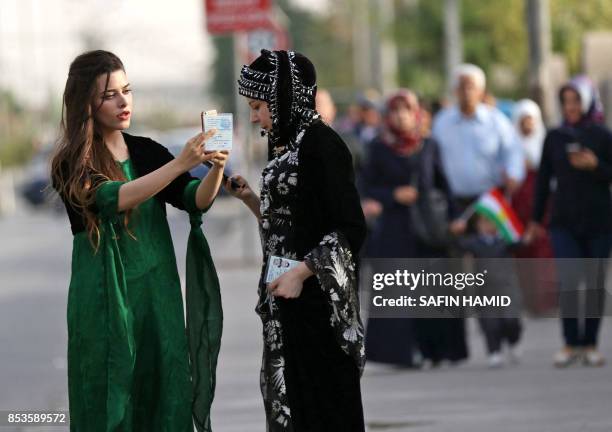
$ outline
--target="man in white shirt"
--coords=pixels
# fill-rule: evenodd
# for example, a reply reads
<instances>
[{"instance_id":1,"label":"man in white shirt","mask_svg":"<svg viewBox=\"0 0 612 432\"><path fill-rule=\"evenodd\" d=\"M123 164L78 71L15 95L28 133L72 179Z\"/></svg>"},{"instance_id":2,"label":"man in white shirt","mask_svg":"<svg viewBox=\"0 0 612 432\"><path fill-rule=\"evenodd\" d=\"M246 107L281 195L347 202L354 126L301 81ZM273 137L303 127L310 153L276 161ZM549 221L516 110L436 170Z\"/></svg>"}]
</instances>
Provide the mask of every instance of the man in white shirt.
<instances>
[{"instance_id":1,"label":"man in white shirt","mask_svg":"<svg viewBox=\"0 0 612 432\"><path fill-rule=\"evenodd\" d=\"M510 121L497 108L488 106L482 103L486 82L484 73L478 66L465 64L458 67L455 74L454 85L458 103L443 110L436 116L433 126L433 136L439 144L441 156L451 189L460 202L466 205L483 193L494 187L502 187L509 193L514 192L520 185L525 175L523 151Z\"/></svg>"}]
</instances>

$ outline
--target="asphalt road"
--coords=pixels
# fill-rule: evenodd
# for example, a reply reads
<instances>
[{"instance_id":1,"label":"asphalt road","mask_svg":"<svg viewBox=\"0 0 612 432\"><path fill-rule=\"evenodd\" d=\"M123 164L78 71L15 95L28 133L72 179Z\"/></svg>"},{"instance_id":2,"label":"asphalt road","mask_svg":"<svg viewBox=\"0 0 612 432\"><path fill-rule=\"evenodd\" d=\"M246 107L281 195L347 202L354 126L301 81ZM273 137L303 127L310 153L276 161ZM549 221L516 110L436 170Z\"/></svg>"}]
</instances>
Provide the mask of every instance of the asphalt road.
<instances>
[{"instance_id":1,"label":"asphalt road","mask_svg":"<svg viewBox=\"0 0 612 432\"><path fill-rule=\"evenodd\" d=\"M522 364L497 370L488 370L483 352L483 341L474 322L468 323L472 358L462 366L420 371L403 370L372 364L368 365L362 383L368 431L463 432L592 432L612 432L612 371L610 366L596 369L579 366L560 371L551 366L552 353L560 346L559 325L556 319L525 320ZM66 218L50 211L35 212L20 204L15 214L0 217L0 410L67 410L65 312L71 249L71 238ZM258 272L258 245L255 222L244 218L235 202L219 200L205 219L204 226L218 267L222 287L225 318L223 344L219 361L217 391L212 415L215 432L238 432L265 431L264 419L258 384L261 344L261 325L253 310ZM170 218L180 270L184 268L187 221L183 215L171 211ZM601 343L603 352L612 360L612 319L607 319L602 330ZM14 429L0 426L0 430L43 431L41 427Z\"/></svg>"}]
</instances>

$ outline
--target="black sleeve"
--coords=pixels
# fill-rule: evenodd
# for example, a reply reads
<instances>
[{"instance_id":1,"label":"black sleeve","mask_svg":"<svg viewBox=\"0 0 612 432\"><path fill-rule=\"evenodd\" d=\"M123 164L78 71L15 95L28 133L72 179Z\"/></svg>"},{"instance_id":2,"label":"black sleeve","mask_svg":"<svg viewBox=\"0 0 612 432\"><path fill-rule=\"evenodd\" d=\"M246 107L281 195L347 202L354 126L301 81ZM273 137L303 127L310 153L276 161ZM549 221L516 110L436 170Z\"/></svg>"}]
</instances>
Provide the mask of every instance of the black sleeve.
<instances>
[{"instance_id":1,"label":"black sleeve","mask_svg":"<svg viewBox=\"0 0 612 432\"><path fill-rule=\"evenodd\" d=\"M321 180L321 199L325 209L325 213L329 215L331 232L339 232L345 237L353 254L357 256L365 238L366 226L359 195L355 186L355 178L351 155L346 145L337 134L327 127L321 126L308 151L304 152L305 163L314 169L318 170Z\"/></svg>"},{"instance_id":2,"label":"black sleeve","mask_svg":"<svg viewBox=\"0 0 612 432\"><path fill-rule=\"evenodd\" d=\"M593 174L598 180L606 182L612 182L612 134L609 130L605 129L603 130L604 136L602 144L601 152L597 153L598 162L597 166L593 172Z\"/></svg>"},{"instance_id":3,"label":"black sleeve","mask_svg":"<svg viewBox=\"0 0 612 432\"><path fill-rule=\"evenodd\" d=\"M185 189L190 182L197 179L188 172L185 172L177 177L167 186L157 194L164 202L168 203L177 208L182 210L186 209L183 197ZM154 161L154 165L151 170L151 172L161 167L174 159L174 156L162 145L154 141L149 139L147 151L151 151L151 155Z\"/></svg>"},{"instance_id":4,"label":"black sleeve","mask_svg":"<svg viewBox=\"0 0 612 432\"><path fill-rule=\"evenodd\" d=\"M58 195L65 207L67 215L69 219L72 233L74 234L85 230L85 223L81 212L76 209L70 204L68 199L60 190L58 179L52 175L51 182L53 188ZM57 175L61 176L62 182L67 182L69 175L69 170L68 163L64 160L59 163L58 171Z\"/></svg>"},{"instance_id":5,"label":"black sleeve","mask_svg":"<svg viewBox=\"0 0 612 432\"><path fill-rule=\"evenodd\" d=\"M362 190L365 197L373 199L381 203L385 208L390 207L396 204L393 194L393 187L385 184L381 179L384 179L384 172L381 172L384 167L384 162L381 158L381 153L378 148L380 145L380 141L376 139L369 143L365 159L362 170L362 182L363 186Z\"/></svg>"},{"instance_id":6,"label":"black sleeve","mask_svg":"<svg viewBox=\"0 0 612 432\"><path fill-rule=\"evenodd\" d=\"M56 178L52 177L52 186L64 204L74 232L82 231L84 228L83 216L81 210L76 208L70 203L68 198L59 189L59 185ZM98 208L95 201L95 192L98 188L106 180L99 176L91 176L92 185L91 186L92 195L91 204L86 208L90 211L96 214L98 213ZM63 182L67 182L70 176L70 170L67 161L60 161L58 174L61 176Z\"/></svg>"},{"instance_id":7,"label":"black sleeve","mask_svg":"<svg viewBox=\"0 0 612 432\"><path fill-rule=\"evenodd\" d=\"M478 241L475 235L464 235L457 237L455 241L455 245L461 250L470 254L477 255L478 251Z\"/></svg>"},{"instance_id":8,"label":"black sleeve","mask_svg":"<svg viewBox=\"0 0 612 432\"><path fill-rule=\"evenodd\" d=\"M541 223L544 217L547 203L550 193L550 183L553 175L552 156L552 148L554 137L554 132L549 132L546 137L543 147L541 160L537 175L535 186L533 217L534 221Z\"/></svg>"},{"instance_id":9,"label":"black sleeve","mask_svg":"<svg viewBox=\"0 0 612 432\"><path fill-rule=\"evenodd\" d=\"M452 220L456 219L460 216L459 209L454 196L451 190L442 162L437 142L433 140L428 144L432 146L433 158L434 182L435 187L443 192L447 199L448 205L448 217Z\"/></svg>"}]
</instances>

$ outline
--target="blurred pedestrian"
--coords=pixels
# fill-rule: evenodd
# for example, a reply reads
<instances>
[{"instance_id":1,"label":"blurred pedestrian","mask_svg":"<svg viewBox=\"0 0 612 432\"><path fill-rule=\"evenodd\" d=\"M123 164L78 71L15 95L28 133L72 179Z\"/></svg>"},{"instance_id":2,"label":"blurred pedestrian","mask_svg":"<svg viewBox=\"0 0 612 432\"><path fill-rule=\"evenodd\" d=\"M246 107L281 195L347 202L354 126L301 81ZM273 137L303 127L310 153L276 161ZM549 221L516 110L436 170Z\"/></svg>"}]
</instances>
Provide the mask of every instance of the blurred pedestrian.
<instances>
[{"instance_id":1,"label":"blurred pedestrian","mask_svg":"<svg viewBox=\"0 0 612 432\"><path fill-rule=\"evenodd\" d=\"M373 258L409 258L428 257L444 255L444 246L431 244L417 233L414 207L438 190L447 201L443 230L448 230L448 220L457 216L448 185L439 157L437 145L432 139L423 136L421 107L415 94L408 90L399 90L389 97L385 105L384 126L380 135L371 142L363 171L363 196L381 203L383 212L375 222L368 242L366 256ZM407 367L415 367L421 364L421 353L418 346L419 334L416 326L423 324L423 334L430 330L424 323L418 323L413 319L370 318L368 322L366 345L366 355L369 360ZM466 357L465 346L461 344L462 334L438 324L441 328L435 333L442 346L428 346L426 356L432 357L432 361L436 363L444 359L459 360ZM450 339L459 349L449 348ZM448 324L457 324L450 320L441 320ZM434 339L427 333L426 340Z\"/></svg>"},{"instance_id":2,"label":"blurred pedestrian","mask_svg":"<svg viewBox=\"0 0 612 432\"><path fill-rule=\"evenodd\" d=\"M440 157L437 143L431 138L424 135L422 123L423 117L417 96L412 91L402 89L389 96L385 105L384 126L379 135L371 143L362 176L364 197L373 199L384 205L381 219L377 224L372 242L368 247L372 257L411 257L432 255L431 245L426 244L410 227L411 212L410 207L417 202L420 193L429 193L430 188L442 191L448 201L449 217L453 219L457 215L451 193Z\"/></svg>"},{"instance_id":3,"label":"blurred pedestrian","mask_svg":"<svg viewBox=\"0 0 612 432\"><path fill-rule=\"evenodd\" d=\"M439 144L441 157L451 190L459 207L463 211L475 202L481 195L495 187L503 187L509 195L517 190L524 177L525 168L521 148L511 124L504 114L496 108L483 103L486 87L486 76L480 67L470 64L461 64L455 71L452 85L457 99L457 104L446 107L439 112L434 119L432 136ZM467 228L458 224L453 233L460 235ZM462 251L453 251L453 255L459 255ZM464 270L457 267L457 271Z\"/></svg>"},{"instance_id":4,"label":"blurred pedestrian","mask_svg":"<svg viewBox=\"0 0 612 432\"><path fill-rule=\"evenodd\" d=\"M533 211L534 194L536 177L540 162L543 144L546 133L539 106L533 101L528 99L524 99L517 102L513 109L512 121L523 149L526 173L525 180L517 191L513 194L511 202L513 208L522 224L526 226L531 219ZM525 307L534 314L540 314L552 311L557 306L556 293L556 284L554 266L548 259L553 257L549 237L547 233L531 243L515 250L515 257L520 258L534 258L538 260L522 260L517 268L525 301ZM551 212L547 210L543 221L546 228Z\"/></svg>"},{"instance_id":5,"label":"blurred pedestrian","mask_svg":"<svg viewBox=\"0 0 612 432\"><path fill-rule=\"evenodd\" d=\"M543 122L540 108L535 102L529 99L522 99L516 103L513 109L512 118L515 130L524 152L525 162L528 173L535 173L539 166L542 152L543 144L546 134L546 129Z\"/></svg>"},{"instance_id":6,"label":"blurred pedestrian","mask_svg":"<svg viewBox=\"0 0 612 432\"><path fill-rule=\"evenodd\" d=\"M487 282L480 288L479 295L491 297L496 296L507 296L511 298L511 303L509 307L491 309L484 307L479 308L479 323L485 339L489 367L496 368L503 366L505 362L502 352L505 344L508 360L512 365L520 362L520 353L518 346L522 331L522 326L520 318L521 308L521 295L517 277L505 259L512 257L512 250L522 245L518 243L510 244L502 238L494 221L484 214L476 213L473 217L475 221L475 233L459 238L459 244L461 248L475 258L475 272L487 272Z\"/></svg>"},{"instance_id":7,"label":"blurred pedestrian","mask_svg":"<svg viewBox=\"0 0 612 432\"><path fill-rule=\"evenodd\" d=\"M321 120L315 109L316 69L305 56L293 52L265 50L251 65L242 68L238 92L247 98L251 111L251 121L259 125L268 136L268 164L262 172L260 198L241 177L235 177L241 186L235 191L227 184L228 190L245 203L259 220L264 256L256 310L262 320L264 333L261 387L266 414L268 431L365 431L359 376L364 365L363 348L363 327L360 320L357 296L356 261L365 233L365 223L354 181L351 156L345 144L333 130ZM272 257L290 260L296 266L268 283L266 263Z\"/></svg>"},{"instance_id":8,"label":"blurred pedestrian","mask_svg":"<svg viewBox=\"0 0 612 432\"><path fill-rule=\"evenodd\" d=\"M550 225L550 234L555 258L559 259L557 268L559 281L560 309L565 347L554 356L555 366L564 367L582 358L587 365L600 366L606 361L597 348L605 295L605 271L612 241L612 202L610 194L610 185L612 181L612 133L602 124L603 114L597 90L588 78L579 75L561 88L559 95L562 108L563 125L549 131L545 140L537 179L533 218L527 232L528 239L537 238L543 231L542 225L548 199L552 193L552 211ZM578 311L580 281L585 281L585 312ZM554 194L551 188L551 183L554 179L555 185Z\"/></svg>"},{"instance_id":9,"label":"blurred pedestrian","mask_svg":"<svg viewBox=\"0 0 612 432\"><path fill-rule=\"evenodd\" d=\"M360 119L356 126L355 133L363 148L362 153L366 152L366 146L378 135L381 124L381 119L379 101L380 97L378 93L373 90L368 90L358 97L358 104L360 116Z\"/></svg>"},{"instance_id":10,"label":"blurred pedestrian","mask_svg":"<svg viewBox=\"0 0 612 432\"><path fill-rule=\"evenodd\" d=\"M221 335L221 309L218 280L200 225L202 212L210 207L221 183L227 153L205 152L206 141L212 134L198 134L188 141L176 159L161 145L148 138L126 134L133 108L131 88L122 63L118 57L108 51L91 51L78 56L71 64L63 98L62 136L52 163L52 182L66 206L73 235L72 271L68 296L68 388L71 431L192 431L194 421L199 431L210 430L210 406L214 389L214 376ZM189 211L192 224L188 254L187 293L187 333L185 327L181 288L172 241L166 217L166 203ZM189 170L205 161L212 161L213 166L203 181L190 177ZM204 303L204 295L212 301ZM195 317L189 310L198 310Z\"/></svg>"},{"instance_id":11,"label":"blurred pedestrian","mask_svg":"<svg viewBox=\"0 0 612 432\"><path fill-rule=\"evenodd\" d=\"M357 122L353 123L353 128L351 133L347 140L347 143L353 156L353 161L356 173L360 173L368 153L368 147L372 140L378 135L381 125L380 109L378 98L378 93L372 90L368 90L358 97L356 106Z\"/></svg>"},{"instance_id":12,"label":"blurred pedestrian","mask_svg":"<svg viewBox=\"0 0 612 432\"><path fill-rule=\"evenodd\" d=\"M322 120L328 125L333 127L336 118L337 110L336 106L332 97L330 93L325 89L318 89L316 95L315 102L316 100L316 110L320 115Z\"/></svg>"},{"instance_id":13,"label":"blurred pedestrian","mask_svg":"<svg viewBox=\"0 0 612 432\"><path fill-rule=\"evenodd\" d=\"M352 136L357 126L361 119L361 115L359 106L353 102L348 105L343 115L338 116L336 120L337 131L341 136L345 137Z\"/></svg>"},{"instance_id":14,"label":"blurred pedestrian","mask_svg":"<svg viewBox=\"0 0 612 432\"><path fill-rule=\"evenodd\" d=\"M466 208L483 193L495 187L504 187L509 195L517 190L525 175L525 170L522 149L510 122L498 109L487 105L482 102L486 84L485 74L479 67L469 64L463 64L458 67L454 75L453 87L456 93L458 103L440 111L434 119L433 136L439 144L442 161L453 193L457 198L462 207Z\"/></svg>"}]
</instances>

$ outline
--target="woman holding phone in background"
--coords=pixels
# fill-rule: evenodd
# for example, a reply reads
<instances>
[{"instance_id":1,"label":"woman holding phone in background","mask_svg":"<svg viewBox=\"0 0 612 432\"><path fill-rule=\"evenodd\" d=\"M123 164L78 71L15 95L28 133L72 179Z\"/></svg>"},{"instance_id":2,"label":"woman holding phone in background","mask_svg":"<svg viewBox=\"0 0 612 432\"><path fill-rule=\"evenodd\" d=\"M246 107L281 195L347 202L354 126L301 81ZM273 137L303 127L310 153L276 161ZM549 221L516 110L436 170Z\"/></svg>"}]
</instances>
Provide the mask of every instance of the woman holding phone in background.
<instances>
[{"instance_id":1,"label":"woman holding phone in background","mask_svg":"<svg viewBox=\"0 0 612 432\"><path fill-rule=\"evenodd\" d=\"M264 346L261 373L261 387L266 413L268 431L316 432L365 431L360 386L360 375L364 364L363 333L357 297L356 260L365 235L365 223L355 185L350 152L338 135L322 121L315 109L316 77L314 66L305 56L293 52L264 50L251 65L242 67L238 93L246 97L251 111L251 122L258 124L268 136L268 163L261 175L261 192L259 197L240 176L233 177L241 185L233 190L228 180L225 187L248 206L259 220L264 258L258 292L259 297L256 310L263 322ZM266 284L266 265L270 257L293 260L298 265Z\"/></svg>"},{"instance_id":2,"label":"woman holding phone in background","mask_svg":"<svg viewBox=\"0 0 612 432\"><path fill-rule=\"evenodd\" d=\"M211 372L199 369L203 360L216 364L221 332L221 317L218 282L206 242L199 228L202 213L210 207L218 191L228 154L219 152L205 153L205 141L215 133L199 134L188 141L176 159L161 145L148 138L129 135L123 131L129 127L133 107L131 90L122 61L111 52L97 50L80 55L71 63L63 99L62 133L52 164L52 180L67 209L73 235L72 271L68 299L68 382L71 431L193 431L193 420L200 431L209 430L209 411L214 385L214 367L212 382L201 375ZM185 330L182 296L173 247L166 216L166 202L189 212L192 225L188 255L187 284L187 336ZM205 161L212 161L213 167L202 181L190 176L189 170ZM204 329L200 318L190 316L190 307L205 308L210 324Z\"/></svg>"},{"instance_id":3,"label":"woman holding phone in background","mask_svg":"<svg viewBox=\"0 0 612 432\"><path fill-rule=\"evenodd\" d=\"M543 229L541 225L551 193L551 180L556 180L550 225L550 235L555 258L573 258L568 262L561 262L557 265L564 346L554 357L554 364L559 367L565 367L581 359L589 366L602 366L606 360L597 349L597 341L605 299L605 271L612 241L612 203L610 195L610 185L612 181L612 134L603 124L603 112L597 91L591 81L585 76L578 76L562 87L559 94L564 122L561 126L548 132L544 144L536 185L533 221L527 229L526 236L528 240L542 235ZM583 279L586 284L586 308L583 314L579 310L579 284Z\"/></svg>"}]
</instances>

